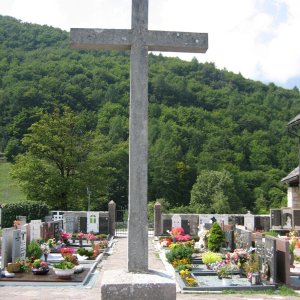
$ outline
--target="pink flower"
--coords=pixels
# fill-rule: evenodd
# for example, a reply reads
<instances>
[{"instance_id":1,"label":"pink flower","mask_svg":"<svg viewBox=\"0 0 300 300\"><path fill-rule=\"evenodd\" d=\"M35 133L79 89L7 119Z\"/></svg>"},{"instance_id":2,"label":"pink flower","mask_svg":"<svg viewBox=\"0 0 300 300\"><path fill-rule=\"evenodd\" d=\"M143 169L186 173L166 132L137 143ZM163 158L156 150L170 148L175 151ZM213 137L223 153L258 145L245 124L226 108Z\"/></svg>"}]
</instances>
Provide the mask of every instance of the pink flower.
<instances>
[{"instance_id":1,"label":"pink flower","mask_svg":"<svg viewBox=\"0 0 300 300\"><path fill-rule=\"evenodd\" d=\"M69 239L71 236L69 233L65 232L61 232L60 234L62 239Z\"/></svg>"},{"instance_id":2,"label":"pink flower","mask_svg":"<svg viewBox=\"0 0 300 300\"><path fill-rule=\"evenodd\" d=\"M82 238L86 235L84 233L80 232L77 234L77 238Z\"/></svg>"},{"instance_id":3,"label":"pink flower","mask_svg":"<svg viewBox=\"0 0 300 300\"><path fill-rule=\"evenodd\" d=\"M47 262L43 261L40 263L41 268L42 267L47 267Z\"/></svg>"},{"instance_id":4,"label":"pink flower","mask_svg":"<svg viewBox=\"0 0 300 300\"><path fill-rule=\"evenodd\" d=\"M61 253L66 254L72 254L76 251L74 249L70 247L65 247L67 248L62 248L60 249Z\"/></svg>"},{"instance_id":5,"label":"pink flower","mask_svg":"<svg viewBox=\"0 0 300 300\"><path fill-rule=\"evenodd\" d=\"M94 234L90 233L88 235L87 233L87 238L89 241L93 241L97 239L97 238Z\"/></svg>"}]
</instances>

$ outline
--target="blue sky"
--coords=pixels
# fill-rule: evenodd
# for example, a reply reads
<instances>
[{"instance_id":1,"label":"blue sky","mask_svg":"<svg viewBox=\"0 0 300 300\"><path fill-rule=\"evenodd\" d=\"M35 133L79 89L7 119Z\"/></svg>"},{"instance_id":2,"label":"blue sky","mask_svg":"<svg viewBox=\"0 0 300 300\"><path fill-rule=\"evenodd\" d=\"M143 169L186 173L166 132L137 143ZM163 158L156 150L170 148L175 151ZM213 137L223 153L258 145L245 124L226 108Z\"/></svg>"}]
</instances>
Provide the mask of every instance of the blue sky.
<instances>
[{"instance_id":1,"label":"blue sky","mask_svg":"<svg viewBox=\"0 0 300 300\"><path fill-rule=\"evenodd\" d=\"M188 60L195 56L201 62L214 62L218 68L242 74L246 78L262 81L266 83L273 82L278 85L287 88L300 87L300 0L149 0L149 29L182 31L205 32L209 33L209 48L206 54L192 54L166 53L162 55L175 56ZM51 25L68 31L73 27L96 28L130 28L131 6L131 0L0 0L0 14L12 16L25 22Z\"/></svg>"}]
</instances>

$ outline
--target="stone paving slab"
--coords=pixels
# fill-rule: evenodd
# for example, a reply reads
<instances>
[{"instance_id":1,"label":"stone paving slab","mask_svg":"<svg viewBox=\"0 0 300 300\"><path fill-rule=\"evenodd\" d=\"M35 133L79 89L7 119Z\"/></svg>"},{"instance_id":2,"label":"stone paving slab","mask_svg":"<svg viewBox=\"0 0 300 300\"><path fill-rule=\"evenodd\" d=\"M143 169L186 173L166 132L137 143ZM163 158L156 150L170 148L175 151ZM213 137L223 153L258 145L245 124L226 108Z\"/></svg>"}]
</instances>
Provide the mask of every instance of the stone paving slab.
<instances>
[{"instance_id":1,"label":"stone paving slab","mask_svg":"<svg viewBox=\"0 0 300 300\"><path fill-rule=\"evenodd\" d=\"M98 274L92 287L60 287L59 285L51 287L39 286L0 286L0 300L10 300L14 299L21 300L51 300L55 299L74 300L96 300L101 299L101 293L100 286L102 275L105 270L122 269L127 269L127 238L118 238L111 255L103 262L103 265L98 266L97 270ZM177 293L177 299L190 300L202 300L206 299L221 300L267 300L271 299L280 300L299 300L299 297L257 294L253 295L243 294L225 294L211 293L195 294L189 293L185 294ZM155 247L152 241L154 238L149 238L149 268L165 270L164 265L157 255Z\"/></svg>"}]
</instances>

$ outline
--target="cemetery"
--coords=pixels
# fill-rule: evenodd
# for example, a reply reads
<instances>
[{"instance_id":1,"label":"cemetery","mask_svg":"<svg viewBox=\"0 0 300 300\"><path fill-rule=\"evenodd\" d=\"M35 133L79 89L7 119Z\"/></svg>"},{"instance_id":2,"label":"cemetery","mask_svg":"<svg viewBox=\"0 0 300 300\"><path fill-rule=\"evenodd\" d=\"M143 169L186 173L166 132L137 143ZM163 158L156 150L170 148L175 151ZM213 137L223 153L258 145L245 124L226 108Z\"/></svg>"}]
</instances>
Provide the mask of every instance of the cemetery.
<instances>
[{"instance_id":1,"label":"cemetery","mask_svg":"<svg viewBox=\"0 0 300 300\"><path fill-rule=\"evenodd\" d=\"M280 210L280 214L276 211L283 223L279 224L277 218L274 230L274 214L273 209L269 215L256 216L249 213L242 215L219 215L215 214L199 215L189 215L183 214L165 215L160 212L161 208L158 202L155 207L155 233L158 238L158 247L161 259L172 268L177 282L182 292L224 291L228 289L233 290L275 290L280 284L284 284L294 289L300 289L300 262L293 259L300 254L300 244L298 234L292 225L296 223L297 210L292 210L290 227L286 227L285 216L287 208Z\"/></svg>"},{"instance_id":2,"label":"cemetery","mask_svg":"<svg viewBox=\"0 0 300 300\"><path fill-rule=\"evenodd\" d=\"M97 266L108 252L113 244L113 236L109 234L108 212L61 212L62 219L45 222L41 220L32 220L26 224L26 216L18 216L13 223L13 227L2 229L1 246L1 252L0 285L30 285L34 284L51 285L59 283L61 285L77 285L84 286L90 284L93 280ZM51 219L51 216L45 216L45 219Z\"/></svg>"}]
</instances>

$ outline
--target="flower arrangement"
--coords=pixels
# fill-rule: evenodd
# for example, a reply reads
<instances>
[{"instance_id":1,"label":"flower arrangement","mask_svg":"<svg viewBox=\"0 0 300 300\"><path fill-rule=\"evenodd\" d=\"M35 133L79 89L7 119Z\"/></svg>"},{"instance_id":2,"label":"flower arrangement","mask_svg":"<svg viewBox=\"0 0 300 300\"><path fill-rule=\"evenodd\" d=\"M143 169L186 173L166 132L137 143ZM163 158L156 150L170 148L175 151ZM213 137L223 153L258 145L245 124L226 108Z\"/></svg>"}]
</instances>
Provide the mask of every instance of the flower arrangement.
<instances>
[{"instance_id":1,"label":"flower arrangement","mask_svg":"<svg viewBox=\"0 0 300 300\"><path fill-rule=\"evenodd\" d=\"M170 238L164 238L160 240L160 246L163 247L169 247L172 242L172 239Z\"/></svg>"},{"instance_id":2,"label":"flower arrangement","mask_svg":"<svg viewBox=\"0 0 300 300\"><path fill-rule=\"evenodd\" d=\"M52 239L48 239L47 243L50 249L56 247L56 239L54 238L50 238Z\"/></svg>"},{"instance_id":3,"label":"flower arrangement","mask_svg":"<svg viewBox=\"0 0 300 300\"><path fill-rule=\"evenodd\" d=\"M233 253L227 252L225 255L226 259L231 261L237 265L239 267L243 267L243 266L250 258L250 257L249 253L245 250L241 248L237 249L235 249Z\"/></svg>"},{"instance_id":4,"label":"flower arrangement","mask_svg":"<svg viewBox=\"0 0 300 300\"><path fill-rule=\"evenodd\" d=\"M202 254L202 259L203 263L207 265L212 264L218 262L222 260L222 255L219 253L211 252L209 251Z\"/></svg>"},{"instance_id":5,"label":"flower arrangement","mask_svg":"<svg viewBox=\"0 0 300 300\"><path fill-rule=\"evenodd\" d=\"M85 236L85 234L81 232L77 233L76 237L80 239L84 238Z\"/></svg>"},{"instance_id":6,"label":"flower arrangement","mask_svg":"<svg viewBox=\"0 0 300 300\"><path fill-rule=\"evenodd\" d=\"M32 264L32 268L42 270L46 271L45 270L49 269L48 266L47 262L43 261L39 259L35 259L33 263Z\"/></svg>"},{"instance_id":7,"label":"flower arrangement","mask_svg":"<svg viewBox=\"0 0 300 300\"><path fill-rule=\"evenodd\" d=\"M184 269L179 272L180 276L183 280L187 286L194 287L198 286L197 280L193 277L188 269Z\"/></svg>"},{"instance_id":8,"label":"flower arrangement","mask_svg":"<svg viewBox=\"0 0 300 300\"><path fill-rule=\"evenodd\" d=\"M43 254L46 255L48 255L50 252L50 248L48 243L42 243L40 246L41 249Z\"/></svg>"},{"instance_id":9,"label":"flower arrangement","mask_svg":"<svg viewBox=\"0 0 300 300\"><path fill-rule=\"evenodd\" d=\"M219 278L230 278L232 277L232 273L235 269L236 271L236 266L233 264L228 260L223 260L216 263L216 264L213 268L214 271L216 271Z\"/></svg>"},{"instance_id":10,"label":"flower arrangement","mask_svg":"<svg viewBox=\"0 0 300 300\"><path fill-rule=\"evenodd\" d=\"M190 235L184 235L184 229L181 227L173 227L171 231L167 230L167 231L170 235L173 240L180 241L186 241L190 240Z\"/></svg>"},{"instance_id":11,"label":"flower arrangement","mask_svg":"<svg viewBox=\"0 0 300 300\"><path fill-rule=\"evenodd\" d=\"M72 255L76 252L75 251L74 248L68 247L63 247L65 248L61 248L60 251L63 257L65 256Z\"/></svg>"},{"instance_id":12,"label":"flower arrangement","mask_svg":"<svg viewBox=\"0 0 300 300\"><path fill-rule=\"evenodd\" d=\"M108 241L106 240L101 240L99 243L99 248L102 249L106 249L108 246Z\"/></svg>"},{"instance_id":13,"label":"flower arrangement","mask_svg":"<svg viewBox=\"0 0 300 300\"><path fill-rule=\"evenodd\" d=\"M22 272L29 272L31 270L32 264L31 260L28 258L25 260L20 260L18 257L16 260L16 264L20 265L19 266L19 271Z\"/></svg>"},{"instance_id":14,"label":"flower arrangement","mask_svg":"<svg viewBox=\"0 0 300 300\"><path fill-rule=\"evenodd\" d=\"M86 256L90 259L91 259L97 255L94 251L95 250L86 250L86 249L82 247L78 249L77 252L80 256Z\"/></svg>"}]
</instances>

